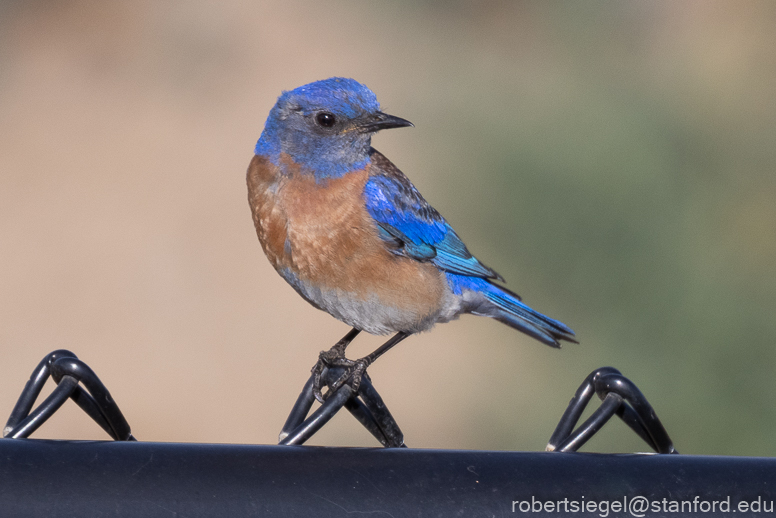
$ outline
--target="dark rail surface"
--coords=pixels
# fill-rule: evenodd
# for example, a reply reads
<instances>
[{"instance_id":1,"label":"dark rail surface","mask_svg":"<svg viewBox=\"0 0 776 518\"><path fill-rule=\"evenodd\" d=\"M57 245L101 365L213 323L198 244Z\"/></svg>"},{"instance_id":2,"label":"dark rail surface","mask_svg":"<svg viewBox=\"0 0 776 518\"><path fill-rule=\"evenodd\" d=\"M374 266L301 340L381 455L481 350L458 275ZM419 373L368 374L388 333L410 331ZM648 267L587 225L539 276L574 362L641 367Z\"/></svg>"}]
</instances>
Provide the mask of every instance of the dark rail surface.
<instances>
[{"instance_id":1,"label":"dark rail surface","mask_svg":"<svg viewBox=\"0 0 776 518\"><path fill-rule=\"evenodd\" d=\"M744 517L756 504L765 512L776 498L776 459L766 458L675 455L514 452L288 446L223 445L135 442L77 442L24 439L0 441L0 516L40 516L245 517L262 516L315 517L344 516L427 517L532 515L539 516L603 516L601 502L605 501L609 516L680 516L666 511L672 502L688 502L682 516L712 516L718 513L702 512L715 501ZM612 512L620 505L630 506L640 498L647 499L647 508L635 513Z\"/></svg>"}]
</instances>

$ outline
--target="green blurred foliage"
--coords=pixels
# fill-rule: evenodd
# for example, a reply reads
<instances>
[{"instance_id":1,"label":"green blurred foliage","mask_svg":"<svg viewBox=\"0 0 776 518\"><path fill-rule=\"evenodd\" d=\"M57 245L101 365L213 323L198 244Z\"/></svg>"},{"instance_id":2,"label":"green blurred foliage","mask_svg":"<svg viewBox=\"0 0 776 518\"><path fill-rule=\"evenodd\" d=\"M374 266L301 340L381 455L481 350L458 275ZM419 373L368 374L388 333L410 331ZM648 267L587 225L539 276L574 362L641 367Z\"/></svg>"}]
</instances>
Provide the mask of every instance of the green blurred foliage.
<instances>
[{"instance_id":1,"label":"green blurred foliage","mask_svg":"<svg viewBox=\"0 0 776 518\"><path fill-rule=\"evenodd\" d=\"M574 380L601 364L613 364L639 384L656 407L682 451L697 453L773 455L768 432L776 423L776 347L776 38L772 30L776 17L776 5L763 2L651 2L529 2L511 6L513 19L495 11L489 20L506 33L490 50L501 55L490 63L513 82L478 83L443 121L454 127L460 142L449 142L449 154L467 154L448 184L447 205L460 210L450 218L491 245L484 256L531 301L541 294L542 308L575 326L582 343L572 365L561 366L559 380ZM524 50L504 27L518 18L529 18L537 49ZM455 4L467 16L480 16L489 2ZM623 447L617 436L596 448L611 452ZM494 439L501 448L510 445L506 429ZM487 199L487 211L469 201ZM549 379L558 366L544 366Z\"/></svg>"}]
</instances>

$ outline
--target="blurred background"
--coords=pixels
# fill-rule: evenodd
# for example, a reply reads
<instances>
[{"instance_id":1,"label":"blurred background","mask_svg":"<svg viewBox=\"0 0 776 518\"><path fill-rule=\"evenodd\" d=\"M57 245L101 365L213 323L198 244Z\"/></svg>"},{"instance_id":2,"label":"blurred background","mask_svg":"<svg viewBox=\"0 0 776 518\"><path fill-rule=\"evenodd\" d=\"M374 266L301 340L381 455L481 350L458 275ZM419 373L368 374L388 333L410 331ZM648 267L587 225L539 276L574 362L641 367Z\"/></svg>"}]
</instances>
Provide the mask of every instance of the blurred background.
<instances>
[{"instance_id":1,"label":"blurred background","mask_svg":"<svg viewBox=\"0 0 776 518\"><path fill-rule=\"evenodd\" d=\"M530 305L574 327L582 344L552 350L490 319L466 317L405 341L369 370L411 447L541 451L579 383L597 366L614 365L641 387L682 453L774 456L776 419L776 4L768 1L605 2L345 1L142 1L130 2L4 0L0 4L0 356L3 365L0 417L5 420L35 364L54 348L69 348L92 367L106 384L141 441L273 443L318 354L344 335L348 327L305 303L272 269L258 244L246 200L245 171L268 112L282 90L334 75L353 77L374 89L385 111L412 120L417 127L380 133L372 143L404 170L429 201L443 213L477 256L502 274ZM107 436L70 401L35 437L107 440ZM310 444L376 446L377 442L343 411ZM592 452L648 450L622 423L614 421L583 449ZM361 336L348 353L359 358L382 342Z\"/></svg>"}]
</instances>

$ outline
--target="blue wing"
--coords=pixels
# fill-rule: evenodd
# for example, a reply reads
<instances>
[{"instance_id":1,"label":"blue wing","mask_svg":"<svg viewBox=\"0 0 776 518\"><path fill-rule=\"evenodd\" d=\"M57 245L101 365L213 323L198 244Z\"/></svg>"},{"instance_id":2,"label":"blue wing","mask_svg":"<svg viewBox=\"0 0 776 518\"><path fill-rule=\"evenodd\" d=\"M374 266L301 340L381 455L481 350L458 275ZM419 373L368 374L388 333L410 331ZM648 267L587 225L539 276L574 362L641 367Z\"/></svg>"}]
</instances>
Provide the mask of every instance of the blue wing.
<instances>
[{"instance_id":1,"label":"blue wing","mask_svg":"<svg viewBox=\"0 0 776 518\"><path fill-rule=\"evenodd\" d=\"M457 234L445 220L422 196L403 173L379 152L372 150L370 176L364 190L367 210L377 223L380 235L392 253L425 262L430 262L446 272L462 275L503 280L500 275L477 260L468 250Z\"/></svg>"},{"instance_id":2,"label":"blue wing","mask_svg":"<svg viewBox=\"0 0 776 518\"><path fill-rule=\"evenodd\" d=\"M371 150L370 177L364 189L367 211L376 222L381 238L392 253L425 262L431 262L446 273L447 281L454 294L462 295L464 291L479 294L479 303L469 308L472 313L492 317L553 347L560 347L559 340L576 342L574 332L569 327L534 310L521 302L519 296L503 287L492 283L490 279L503 280L497 273L473 257L456 233L444 219L420 194L405 175L378 151Z\"/></svg>"}]
</instances>

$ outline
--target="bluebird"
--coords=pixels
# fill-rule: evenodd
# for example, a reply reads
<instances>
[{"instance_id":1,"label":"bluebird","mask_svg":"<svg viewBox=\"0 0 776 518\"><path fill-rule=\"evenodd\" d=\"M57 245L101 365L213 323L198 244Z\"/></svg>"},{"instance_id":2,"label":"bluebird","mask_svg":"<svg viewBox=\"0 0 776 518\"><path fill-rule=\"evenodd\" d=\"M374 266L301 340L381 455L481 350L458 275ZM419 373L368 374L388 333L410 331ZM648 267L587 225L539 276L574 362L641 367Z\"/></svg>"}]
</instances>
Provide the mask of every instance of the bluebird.
<instances>
[{"instance_id":1,"label":"bluebird","mask_svg":"<svg viewBox=\"0 0 776 518\"><path fill-rule=\"evenodd\" d=\"M426 201L407 177L385 156L370 146L372 136L379 130L413 126L408 120L383 113L373 91L353 79L334 77L284 91L270 112L247 172L249 202L259 241L272 266L306 301L354 328L341 341L322 355L314 368L316 397L321 400L321 370L330 365L347 366L347 371L331 388L350 381L356 389L366 367L386 351L405 338L466 314L490 317L551 346L560 347L559 340L577 342L571 328L524 305L519 296L497 283L504 278L474 257L447 221ZM345 358L345 348L360 331L381 335L395 335L367 357L354 362Z\"/></svg>"}]
</instances>

